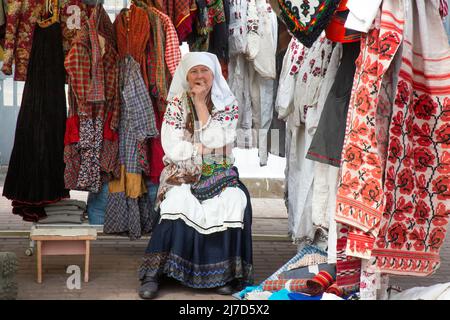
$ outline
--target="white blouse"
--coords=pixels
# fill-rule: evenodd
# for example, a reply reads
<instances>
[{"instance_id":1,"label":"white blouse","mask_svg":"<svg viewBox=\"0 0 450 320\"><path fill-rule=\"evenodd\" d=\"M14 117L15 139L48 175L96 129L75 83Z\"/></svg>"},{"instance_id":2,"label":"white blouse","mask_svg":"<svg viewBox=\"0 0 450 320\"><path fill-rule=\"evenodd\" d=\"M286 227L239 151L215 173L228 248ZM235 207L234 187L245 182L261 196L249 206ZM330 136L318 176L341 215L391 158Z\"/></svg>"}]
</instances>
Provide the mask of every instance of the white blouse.
<instances>
[{"instance_id":1,"label":"white blouse","mask_svg":"<svg viewBox=\"0 0 450 320\"><path fill-rule=\"evenodd\" d=\"M200 233L207 234L223 231L229 228L243 228L243 218L245 209L247 205L247 199L244 192L238 188L227 188L218 195L210 199L200 202L191 192L189 184L183 184L179 186L173 186L166 194L160 206L161 212L161 220L173 220L180 219ZM202 157L198 151L192 138L185 128L188 112L186 103L183 103L181 95L176 97L168 104L162 125L161 136L162 145L167 158L175 163ZM233 143L236 138L236 128L238 120L238 105L234 103L220 111L214 108L208 121L198 132L200 142L209 149L217 149ZM203 156L203 162L223 162L223 155L208 154ZM233 163L233 156L227 158L228 163Z\"/></svg>"},{"instance_id":2,"label":"white blouse","mask_svg":"<svg viewBox=\"0 0 450 320\"><path fill-rule=\"evenodd\" d=\"M162 146L167 157L173 162L184 161L196 157L198 152L194 142L187 134L185 125L187 122L188 109L185 103L183 103L181 95L178 95L168 104L162 125L161 136ZM238 121L238 107L236 101L232 105L226 106L224 110L218 110L213 106L212 114L205 125L199 131L199 141L206 147L210 149L218 149L234 142L236 138L236 128ZM214 155L204 155L208 158L214 157Z\"/></svg>"}]
</instances>

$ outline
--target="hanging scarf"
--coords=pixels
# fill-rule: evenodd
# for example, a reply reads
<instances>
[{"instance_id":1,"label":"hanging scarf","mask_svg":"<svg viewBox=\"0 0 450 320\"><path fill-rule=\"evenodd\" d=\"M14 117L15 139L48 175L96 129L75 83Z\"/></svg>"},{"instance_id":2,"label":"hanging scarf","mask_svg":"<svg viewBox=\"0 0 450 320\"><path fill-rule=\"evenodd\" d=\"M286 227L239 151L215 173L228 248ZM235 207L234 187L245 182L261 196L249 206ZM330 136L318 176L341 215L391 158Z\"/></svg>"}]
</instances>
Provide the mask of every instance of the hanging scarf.
<instances>
[{"instance_id":1,"label":"hanging scarf","mask_svg":"<svg viewBox=\"0 0 450 320\"><path fill-rule=\"evenodd\" d=\"M310 48L327 26L340 1L341 0L277 0L281 19L286 25L289 31L303 44L307 47Z\"/></svg>"}]
</instances>

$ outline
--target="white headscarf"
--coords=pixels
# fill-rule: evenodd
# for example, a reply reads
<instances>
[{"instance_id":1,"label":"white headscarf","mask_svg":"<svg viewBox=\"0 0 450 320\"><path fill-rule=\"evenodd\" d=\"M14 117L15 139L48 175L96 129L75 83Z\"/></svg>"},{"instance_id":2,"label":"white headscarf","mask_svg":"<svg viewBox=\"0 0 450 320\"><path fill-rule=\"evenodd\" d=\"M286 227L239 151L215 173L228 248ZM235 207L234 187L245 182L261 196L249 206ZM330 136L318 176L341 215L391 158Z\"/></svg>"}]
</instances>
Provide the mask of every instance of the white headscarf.
<instances>
[{"instance_id":1,"label":"white headscarf","mask_svg":"<svg viewBox=\"0 0 450 320\"><path fill-rule=\"evenodd\" d=\"M169 91L167 100L170 100L176 96L179 96L190 89L187 80L188 71L193 67L200 65L207 66L212 72L214 76L211 92L211 98L215 108L221 111L225 109L226 106L231 104L235 101L235 97L229 88L228 84L223 76L220 64L216 55L206 52L189 52L185 54L175 72Z\"/></svg>"}]
</instances>

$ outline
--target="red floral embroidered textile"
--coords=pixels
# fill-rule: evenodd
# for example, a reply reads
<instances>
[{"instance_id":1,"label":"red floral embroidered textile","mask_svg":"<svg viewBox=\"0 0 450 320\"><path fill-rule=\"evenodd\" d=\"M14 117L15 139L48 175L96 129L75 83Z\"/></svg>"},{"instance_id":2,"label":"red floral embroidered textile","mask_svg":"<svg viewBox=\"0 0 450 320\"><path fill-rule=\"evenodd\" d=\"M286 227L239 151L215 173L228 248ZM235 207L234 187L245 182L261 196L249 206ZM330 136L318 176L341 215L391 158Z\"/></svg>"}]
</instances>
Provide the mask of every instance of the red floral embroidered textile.
<instances>
[{"instance_id":1,"label":"red floral embroidered textile","mask_svg":"<svg viewBox=\"0 0 450 320\"><path fill-rule=\"evenodd\" d=\"M444 28L440 20L439 12L430 1L417 0L405 3L410 7L405 11L412 14L405 18L405 36L402 54L402 60L393 110L385 178L385 189L386 204L381 223L381 229L374 246L373 254L376 258L376 264L382 272L406 275L427 276L436 271L440 265L439 251L444 241L450 213L450 50ZM430 30L433 34L427 34L422 30Z\"/></svg>"},{"instance_id":2,"label":"red floral embroidered textile","mask_svg":"<svg viewBox=\"0 0 450 320\"><path fill-rule=\"evenodd\" d=\"M370 249L379 230L379 225L384 209L384 203L382 177L383 171L383 160L380 156L380 149L382 145L378 139L377 132L377 117L379 105L379 96L383 78L391 64L401 43L403 30L403 13L402 2L390 0L384 2L380 29L374 29L364 36L361 43L361 53L356 62L357 66L347 121L346 136L343 149L341 166L342 170L338 187L336 221L350 226L346 253L351 256L369 259L371 255Z\"/></svg>"},{"instance_id":3,"label":"red floral embroidered textile","mask_svg":"<svg viewBox=\"0 0 450 320\"><path fill-rule=\"evenodd\" d=\"M336 255L337 259L336 264L336 284L342 292L346 295L351 294L359 290L361 271L361 259L349 256L346 255L346 249L348 234L348 227L342 224L337 223L337 236Z\"/></svg>"}]
</instances>

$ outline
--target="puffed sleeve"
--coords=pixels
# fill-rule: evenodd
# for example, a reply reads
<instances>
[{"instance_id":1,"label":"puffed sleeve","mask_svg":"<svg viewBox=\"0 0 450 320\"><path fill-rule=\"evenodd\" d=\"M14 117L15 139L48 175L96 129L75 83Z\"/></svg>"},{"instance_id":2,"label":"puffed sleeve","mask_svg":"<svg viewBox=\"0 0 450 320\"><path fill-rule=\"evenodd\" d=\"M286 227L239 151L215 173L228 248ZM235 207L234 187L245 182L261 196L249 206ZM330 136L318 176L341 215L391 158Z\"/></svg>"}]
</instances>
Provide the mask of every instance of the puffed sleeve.
<instances>
[{"instance_id":1,"label":"puffed sleeve","mask_svg":"<svg viewBox=\"0 0 450 320\"><path fill-rule=\"evenodd\" d=\"M209 119L207 123L203 127L200 133L200 140L203 145L208 148L211 149L221 148L225 146L234 142L236 138L236 130L238 119L238 106L236 100L232 105L226 106L224 110L215 112Z\"/></svg>"},{"instance_id":2,"label":"puffed sleeve","mask_svg":"<svg viewBox=\"0 0 450 320\"><path fill-rule=\"evenodd\" d=\"M193 144L189 141L186 141L184 134L185 130L186 117L181 99L175 97L168 105L165 113L161 129L161 138L162 146L167 157L174 162L189 160L197 154L197 150Z\"/></svg>"}]
</instances>

